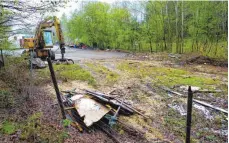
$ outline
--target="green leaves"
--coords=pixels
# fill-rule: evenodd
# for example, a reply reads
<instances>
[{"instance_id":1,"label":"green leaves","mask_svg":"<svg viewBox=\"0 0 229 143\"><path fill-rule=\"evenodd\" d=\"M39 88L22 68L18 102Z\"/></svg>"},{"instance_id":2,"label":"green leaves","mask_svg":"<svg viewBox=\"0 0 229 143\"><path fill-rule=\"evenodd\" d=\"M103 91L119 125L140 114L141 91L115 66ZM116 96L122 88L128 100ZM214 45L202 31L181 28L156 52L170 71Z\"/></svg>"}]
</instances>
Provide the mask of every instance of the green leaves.
<instances>
[{"instance_id":1,"label":"green leaves","mask_svg":"<svg viewBox=\"0 0 229 143\"><path fill-rule=\"evenodd\" d=\"M8 135L12 134L16 131L16 127L14 123L12 122L6 121L5 120L1 126L1 132L5 134L9 134Z\"/></svg>"},{"instance_id":2,"label":"green leaves","mask_svg":"<svg viewBox=\"0 0 229 143\"><path fill-rule=\"evenodd\" d=\"M64 35L68 36L74 43L78 38L78 42L86 43L91 46L95 43L99 48L104 49L108 48L117 49L121 49L133 51L139 50L140 51L146 50L147 51L164 51L181 53L188 52L201 52L206 53L216 48L216 54L222 54L217 48L218 45L214 43L227 41L227 2L221 1L149 1L147 2L118 2L120 3L110 5L106 3L98 2L92 2L88 3L84 6L82 11L76 11L67 22L67 31ZM61 18L66 21L65 17ZM215 44L214 48L210 48ZM224 47L228 47L225 44Z\"/></svg>"},{"instance_id":3,"label":"green leaves","mask_svg":"<svg viewBox=\"0 0 229 143\"><path fill-rule=\"evenodd\" d=\"M66 127L70 126L70 125L72 121L68 119L64 119L63 122L63 126Z\"/></svg>"}]
</instances>

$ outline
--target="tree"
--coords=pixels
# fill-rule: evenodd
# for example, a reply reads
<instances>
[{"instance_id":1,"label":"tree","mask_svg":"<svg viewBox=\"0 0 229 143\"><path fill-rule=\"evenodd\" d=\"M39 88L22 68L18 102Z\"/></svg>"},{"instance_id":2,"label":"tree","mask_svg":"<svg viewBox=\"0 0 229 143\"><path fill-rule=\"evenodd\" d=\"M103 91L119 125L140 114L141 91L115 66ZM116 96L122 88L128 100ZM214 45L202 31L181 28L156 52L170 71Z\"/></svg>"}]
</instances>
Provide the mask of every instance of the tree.
<instances>
[{"instance_id":1,"label":"tree","mask_svg":"<svg viewBox=\"0 0 229 143\"><path fill-rule=\"evenodd\" d=\"M155 1L135 2L125 1L117 2L112 5L100 2L94 2L88 2L83 6L82 11L75 11L67 22L67 28L69 32L67 34L72 40L77 39L90 45L96 45L102 49L106 48L121 49L133 51L142 51L157 52L164 51L177 53L192 52L199 52L206 55L222 55L223 51L227 50L227 2L223 1Z\"/></svg>"},{"instance_id":2,"label":"tree","mask_svg":"<svg viewBox=\"0 0 229 143\"><path fill-rule=\"evenodd\" d=\"M37 24L36 20L40 20L44 13L56 11L58 6L62 4L61 2L51 1L38 2L34 1L29 1L19 0L15 1L1 0L0 3L0 16L1 14L0 21L0 41L7 41L8 37L14 35L18 33L25 32L30 33L32 30Z\"/></svg>"}]
</instances>

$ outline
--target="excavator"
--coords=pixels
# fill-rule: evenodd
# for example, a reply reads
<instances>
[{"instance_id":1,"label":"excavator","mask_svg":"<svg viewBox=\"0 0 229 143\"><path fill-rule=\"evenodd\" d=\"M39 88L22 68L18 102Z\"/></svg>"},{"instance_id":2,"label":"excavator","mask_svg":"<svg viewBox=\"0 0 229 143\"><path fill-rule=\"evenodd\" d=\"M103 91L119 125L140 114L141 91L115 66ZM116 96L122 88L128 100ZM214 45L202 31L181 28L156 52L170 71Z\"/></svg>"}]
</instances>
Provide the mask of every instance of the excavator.
<instances>
[{"instance_id":1,"label":"excavator","mask_svg":"<svg viewBox=\"0 0 229 143\"><path fill-rule=\"evenodd\" d=\"M32 63L34 65L38 67L42 67L45 65L41 63L41 60L46 60L47 56L51 58L51 60L59 62L70 62L74 63L75 62L71 59L68 59L64 57L65 51L65 46L63 34L61 28L59 19L55 16L45 19L46 20L40 22L37 27L36 30L34 38L26 38L22 39L23 42L22 47L26 49L27 49L28 52L30 52L30 56L33 58ZM55 59L55 52L50 50L52 49L54 45L53 38L54 34L56 34L60 48L61 52L61 58L59 59ZM56 32L54 33L53 28L54 28Z\"/></svg>"}]
</instances>

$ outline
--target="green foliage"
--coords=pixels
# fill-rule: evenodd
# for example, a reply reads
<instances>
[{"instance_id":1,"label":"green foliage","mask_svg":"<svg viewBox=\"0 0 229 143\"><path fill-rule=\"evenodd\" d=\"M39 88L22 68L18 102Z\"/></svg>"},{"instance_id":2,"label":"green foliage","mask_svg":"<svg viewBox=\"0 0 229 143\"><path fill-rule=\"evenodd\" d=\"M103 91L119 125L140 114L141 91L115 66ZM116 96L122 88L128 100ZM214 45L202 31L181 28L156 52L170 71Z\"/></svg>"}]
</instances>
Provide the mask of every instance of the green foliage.
<instances>
[{"instance_id":1,"label":"green foliage","mask_svg":"<svg viewBox=\"0 0 229 143\"><path fill-rule=\"evenodd\" d=\"M64 119L63 121L63 125L64 127L68 127L71 123L72 121L68 119Z\"/></svg>"},{"instance_id":2,"label":"green foliage","mask_svg":"<svg viewBox=\"0 0 229 143\"><path fill-rule=\"evenodd\" d=\"M67 132L63 131L64 132L61 132L58 138L58 140L61 142L59 143L63 142L63 140L68 138L70 136Z\"/></svg>"},{"instance_id":3,"label":"green foliage","mask_svg":"<svg viewBox=\"0 0 229 143\"><path fill-rule=\"evenodd\" d=\"M168 113L164 118L164 126L165 126L170 130L176 135L182 137L184 140L185 134L185 124L186 122L185 117L180 116L175 110L171 109L169 109L167 113Z\"/></svg>"},{"instance_id":4,"label":"green foliage","mask_svg":"<svg viewBox=\"0 0 229 143\"><path fill-rule=\"evenodd\" d=\"M0 49L12 49L12 43L7 39L5 39L1 41L0 44ZM1 34L0 33L0 35L1 35Z\"/></svg>"},{"instance_id":5,"label":"green foliage","mask_svg":"<svg viewBox=\"0 0 229 143\"><path fill-rule=\"evenodd\" d=\"M97 63L98 64L87 63L85 64L98 74L105 77L106 81L104 81L108 84L112 84L116 82L117 80L118 82L119 76L117 73L111 71L105 67Z\"/></svg>"},{"instance_id":6,"label":"green foliage","mask_svg":"<svg viewBox=\"0 0 229 143\"><path fill-rule=\"evenodd\" d=\"M215 135L210 135L206 136L206 138L207 140L212 141L216 140L216 139Z\"/></svg>"},{"instance_id":7,"label":"green foliage","mask_svg":"<svg viewBox=\"0 0 229 143\"><path fill-rule=\"evenodd\" d=\"M94 79L89 72L81 68L79 65L74 64L72 65L56 65L54 66L54 70L56 71L58 76L63 79L66 78L70 80L76 80L87 81L89 84L94 86L96 84Z\"/></svg>"},{"instance_id":8,"label":"green foliage","mask_svg":"<svg viewBox=\"0 0 229 143\"><path fill-rule=\"evenodd\" d=\"M196 52L212 57L227 58L227 22L228 24L227 15L227 1L150 1L144 2L121 2L117 5L110 5L100 2L90 2L85 4L82 11L76 11L72 14L71 18L67 20L64 14L62 18L65 24L65 36L71 39L75 44L76 40L86 43L91 46L98 47L102 49L110 48L115 49L120 49L132 51L149 52L153 52L164 51L177 53Z\"/></svg>"},{"instance_id":9,"label":"green foliage","mask_svg":"<svg viewBox=\"0 0 229 143\"><path fill-rule=\"evenodd\" d=\"M90 72L87 71L80 67L79 65L75 64L70 65L66 65L60 64L62 65L54 65L54 69L56 76L57 79L61 79L66 81L67 80L74 80L87 81L89 85L95 86L96 84L96 83L95 79L91 76ZM38 70L38 73L41 78L42 76L41 82L44 79L50 79L50 72L48 68L44 68L46 69L42 69Z\"/></svg>"},{"instance_id":10,"label":"green foliage","mask_svg":"<svg viewBox=\"0 0 229 143\"><path fill-rule=\"evenodd\" d=\"M164 67L154 67L149 65L145 65L142 63L133 63L123 62L125 63L121 63L118 65L118 69L125 71L130 73L130 75L140 78L150 77L154 79L153 83L167 86L172 87L176 85L186 85L197 86L203 88L211 89L213 85L217 86L220 82L220 80L216 79L214 79L193 74L187 71L181 69L177 69Z\"/></svg>"},{"instance_id":11,"label":"green foliage","mask_svg":"<svg viewBox=\"0 0 229 143\"><path fill-rule=\"evenodd\" d=\"M65 139L68 137L68 133L67 133L64 131L57 129L54 127L47 124L42 124L41 122L42 112L37 112L27 118L28 119L24 121L26 122L18 123L18 124L17 128L21 130L22 131L20 137L21 140L25 140L29 142L54 142L61 143Z\"/></svg>"},{"instance_id":12,"label":"green foliage","mask_svg":"<svg viewBox=\"0 0 229 143\"><path fill-rule=\"evenodd\" d=\"M220 80L212 80L214 79L204 77L196 76L195 75L186 77L186 75L177 75L172 73L168 73L168 74L160 76L156 76L156 78L161 84L166 85L172 87L175 85L187 85L196 86L204 88L211 88L211 85L216 85L221 82L218 81Z\"/></svg>"},{"instance_id":13,"label":"green foliage","mask_svg":"<svg viewBox=\"0 0 229 143\"><path fill-rule=\"evenodd\" d=\"M12 94L13 93L11 93L8 91L4 90L0 90L0 108L8 108L13 106L14 104L14 98Z\"/></svg>"},{"instance_id":14,"label":"green foliage","mask_svg":"<svg viewBox=\"0 0 229 143\"><path fill-rule=\"evenodd\" d=\"M18 91L21 92L22 90L21 86L22 87L24 87L28 85L29 73L28 75L29 71L28 65L27 62L29 62L25 60L23 56L21 57L14 57L10 56L5 58L5 66L4 68L0 70L0 79L10 88L14 91ZM13 104L14 100L12 95L7 96L9 97L5 97L9 99L6 99L11 103L10 107Z\"/></svg>"},{"instance_id":15,"label":"green foliage","mask_svg":"<svg viewBox=\"0 0 229 143\"><path fill-rule=\"evenodd\" d=\"M40 128L40 127L36 125L39 124L40 124L40 120L39 120L42 115L43 114L39 112L37 113L36 113L30 116L26 121L26 123L20 125L19 127L22 131L20 138L23 139L27 139L31 136L35 135L36 133Z\"/></svg>"},{"instance_id":16,"label":"green foliage","mask_svg":"<svg viewBox=\"0 0 229 143\"><path fill-rule=\"evenodd\" d=\"M4 121L0 127L1 128L1 132L4 134L8 134L8 135L12 134L16 132L16 127L15 123L7 121Z\"/></svg>"}]
</instances>

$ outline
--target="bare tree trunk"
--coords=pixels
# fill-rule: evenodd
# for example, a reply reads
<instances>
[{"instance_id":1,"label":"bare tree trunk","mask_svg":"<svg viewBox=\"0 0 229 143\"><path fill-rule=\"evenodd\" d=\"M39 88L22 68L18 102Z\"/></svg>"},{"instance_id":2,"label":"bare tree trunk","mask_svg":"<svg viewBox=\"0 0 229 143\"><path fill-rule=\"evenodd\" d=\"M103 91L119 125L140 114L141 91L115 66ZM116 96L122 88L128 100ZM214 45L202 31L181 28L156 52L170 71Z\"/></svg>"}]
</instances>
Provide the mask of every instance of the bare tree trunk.
<instances>
[{"instance_id":1,"label":"bare tree trunk","mask_svg":"<svg viewBox=\"0 0 229 143\"><path fill-rule=\"evenodd\" d=\"M176 39L177 37L176 42L176 52L178 52L178 45L179 47L178 42L178 1L176 1L175 11L176 13Z\"/></svg>"},{"instance_id":2,"label":"bare tree trunk","mask_svg":"<svg viewBox=\"0 0 229 143\"><path fill-rule=\"evenodd\" d=\"M207 46L207 39L205 39L205 42L203 48L203 52L206 52Z\"/></svg>"},{"instance_id":3,"label":"bare tree trunk","mask_svg":"<svg viewBox=\"0 0 229 143\"><path fill-rule=\"evenodd\" d=\"M194 39L192 42L192 51L190 52L194 52Z\"/></svg>"},{"instance_id":4,"label":"bare tree trunk","mask_svg":"<svg viewBox=\"0 0 229 143\"><path fill-rule=\"evenodd\" d=\"M197 29L196 33L196 37L195 40L196 38L195 44L196 42L196 50L199 51L198 40L197 36L198 38L198 29ZM198 21L199 11L197 8L196 22L196 25L198 25Z\"/></svg>"},{"instance_id":5,"label":"bare tree trunk","mask_svg":"<svg viewBox=\"0 0 229 143\"><path fill-rule=\"evenodd\" d=\"M141 42L139 42L138 47L139 49L139 53L141 50Z\"/></svg>"},{"instance_id":6,"label":"bare tree trunk","mask_svg":"<svg viewBox=\"0 0 229 143\"><path fill-rule=\"evenodd\" d=\"M215 46L215 53L214 54L217 55L217 51L218 51L218 38L217 37L216 46ZM217 36L218 37L218 36Z\"/></svg>"},{"instance_id":7,"label":"bare tree trunk","mask_svg":"<svg viewBox=\"0 0 229 143\"><path fill-rule=\"evenodd\" d=\"M167 0L166 7L166 15L168 19L168 24L167 22L168 26L168 33L167 40L168 44L167 45L170 51L171 49L172 51L172 43L171 32L171 28L170 19L168 11L168 3L169 3Z\"/></svg>"},{"instance_id":8,"label":"bare tree trunk","mask_svg":"<svg viewBox=\"0 0 229 143\"><path fill-rule=\"evenodd\" d=\"M208 54L211 52L212 44L213 43L210 43L209 50L208 49Z\"/></svg>"},{"instance_id":9,"label":"bare tree trunk","mask_svg":"<svg viewBox=\"0 0 229 143\"><path fill-rule=\"evenodd\" d=\"M181 34L182 40L181 49L181 53L183 53L184 39L183 40L184 34L183 34L184 20L184 15L183 4L183 0L182 1L182 34L181 32L182 36Z\"/></svg>"},{"instance_id":10,"label":"bare tree trunk","mask_svg":"<svg viewBox=\"0 0 229 143\"><path fill-rule=\"evenodd\" d=\"M162 51L167 50L166 37L165 33L166 31L165 20L164 16L163 9L161 9L162 20L163 24L163 36L164 46L162 47Z\"/></svg>"},{"instance_id":11,"label":"bare tree trunk","mask_svg":"<svg viewBox=\"0 0 229 143\"><path fill-rule=\"evenodd\" d=\"M152 53L153 52L152 47L152 40L150 38L150 52Z\"/></svg>"}]
</instances>

